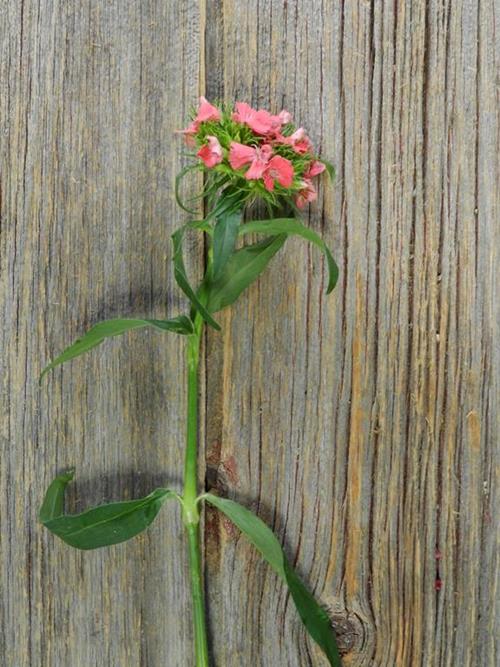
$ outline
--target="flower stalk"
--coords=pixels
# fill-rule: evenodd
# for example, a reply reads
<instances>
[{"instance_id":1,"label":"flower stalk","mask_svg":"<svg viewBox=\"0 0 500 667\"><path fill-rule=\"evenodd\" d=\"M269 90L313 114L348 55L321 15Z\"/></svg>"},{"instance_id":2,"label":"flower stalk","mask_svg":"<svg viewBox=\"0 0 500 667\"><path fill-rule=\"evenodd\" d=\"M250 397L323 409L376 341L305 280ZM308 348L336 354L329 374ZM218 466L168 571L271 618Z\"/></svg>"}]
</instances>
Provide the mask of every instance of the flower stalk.
<instances>
[{"instance_id":1,"label":"flower stalk","mask_svg":"<svg viewBox=\"0 0 500 667\"><path fill-rule=\"evenodd\" d=\"M198 387L199 362L202 328L202 319L198 315L194 322L194 333L189 336L186 349L188 382L186 445L184 475L184 488L182 497L183 519L186 531L188 544L188 558L191 587L195 652L195 661L196 667L208 667L208 645L206 629L206 619L203 586L202 560L200 545L200 516L198 508L198 491L197 487L198 467Z\"/></svg>"}]
</instances>

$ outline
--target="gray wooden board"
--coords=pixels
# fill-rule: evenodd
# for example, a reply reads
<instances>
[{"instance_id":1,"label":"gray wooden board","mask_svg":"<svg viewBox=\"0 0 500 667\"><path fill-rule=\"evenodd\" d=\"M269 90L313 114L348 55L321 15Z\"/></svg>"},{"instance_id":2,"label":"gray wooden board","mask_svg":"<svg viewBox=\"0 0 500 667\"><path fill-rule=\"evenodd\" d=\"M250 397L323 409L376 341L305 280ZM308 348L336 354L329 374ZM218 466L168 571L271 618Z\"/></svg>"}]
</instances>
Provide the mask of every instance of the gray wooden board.
<instances>
[{"instance_id":1,"label":"gray wooden board","mask_svg":"<svg viewBox=\"0 0 500 667\"><path fill-rule=\"evenodd\" d=\"M45 362L98 320L117 315L159 317L181 313L186 306L172 278L170 233L186 220L173 199L174 176L186 162L181 139L174 134L199 94L292 111L339 173L333 185L323 181L318 201L306 213L306 222L329 242L342 270L338 289L326 298L324 261L315 249L291 239L261 281L220 318L224 331L207 333L203 356L200 473L209 487L249 505L276 530L292 562L331 613L348 665L498 665L498 543L494 512L498 464L498 355L494 257L498 234L498 124L494 76L498 61L498 16L492 0L343 2L330 0L73 1L18 0L0 8L1 302L0 638L2 667L174 667L194 664L184 538L177 507L167 504L151 529L129 543L94 552L76 552L40 529L35 517L46 486L57 471L74 464L78 472L67 503L73 511L101 501L143 495L160 484L180 488L185 410L183 340L153 331L132 332L53 372L40 390L36 379ZM204 524L204 549L214 665L319 666L326 662L305 634L288 595L275 576L231 526L209 510ZM191 236L185 259L192 275L199 275L204 252L198 236Z\"/></svg>"}]
</instances>

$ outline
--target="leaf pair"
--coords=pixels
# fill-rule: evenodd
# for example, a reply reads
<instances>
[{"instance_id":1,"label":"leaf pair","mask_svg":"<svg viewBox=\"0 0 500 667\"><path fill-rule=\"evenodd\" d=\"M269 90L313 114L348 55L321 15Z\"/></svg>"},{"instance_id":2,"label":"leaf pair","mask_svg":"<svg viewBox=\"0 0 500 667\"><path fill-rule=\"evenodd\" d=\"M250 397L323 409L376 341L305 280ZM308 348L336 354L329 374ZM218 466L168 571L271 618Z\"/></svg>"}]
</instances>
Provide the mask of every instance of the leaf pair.
<instances>
[{"instance_id":1,"label":"leaf pair","mask_svg":"<svg viewBox=\"0 0 500 667\"><path fill-rule=\"evenodd\" d=\"M312 230L293 218L284 218L254 221L240 225L240 217L238 213L231 212L218 219L214 229L213 242L213 269L211 274L207 275L202 288L206 309L212 314L234 303L243 291L253 283L265 269L272 258L279 250L289 236L299 236L313 243L325 254L329 275L327 294L333 290L338 280L339 271L331 252L323 240ZM266 239L234 251L235 242L238 235L242 236L250 233L265 234Z\"/></svg>"},{"instance_id":2,"label":"leaf pair","mask_svg":"<svg viewBox=\"0 0 500 667\"><path fill-rule=\"evenodd\" d=\"M182 252L182 242L186 230L190 228L213 230L206 220L192 222L178 230L172 236L174 247L174 270L176 281L189 299L195 312L199 312L202 318L216 330L220 330L220 325L213 319L212 314L234 303L243 291L259 277L273 257L283 245L288 236L297 235L313 243L325 254L329 275L327 294L332 291L338 279L338 268L328 247L318 235L294 218L283 218L255 221L241 224L241 211L236 208L233 200L227 197L216 211L218 215L213 231L213 261L212 268L196 292L191 286L187 277ZM43 370L39 380L51 369L84 353L103 342L106 338L116 336L130 330L150 326L156 329L187 335L193 333L193 322L189 317L182 315L168 320L138 319L113 319L102 322L94 326L81 338L67 348ZM236 238L250 233L265 234L267 238L234 251Z\"/></svg>"},{"instance_id":3,"label":"leaf pair","mask_svg":"<svg viewBox=\"0 0 500 667\"><path fill-rule=\"evenodd\" d=\"M173 497L178 498L177 493L159 487L144 498L128 501L105 504L91 508L79 514L69 515L63 513L64 495L68 483L73 479L74 470L57 476L49 486L39 513L39 519L46 528L72 547L87 550L118 544L135 536L146 529L153 521L166 500ZM302 582L288 561L278 540L268 526L259 518L247 509L236 502L209 494L200 497L221 511L237 526L261 554L283 581L287 584L301 619L310 635L324 651L333 667L339 667L341 663L329 617Z\"/></svg>"},{"instance_id":4,"label":"leaf pair","mask_svg":"<svg viewBox=\"0 0 500 667\"><path fill-rule=\"evenodd\" d=\"M94 549L120 543L135 536L147 528L154 520L166 499L177 496L174 492L161 488L155 490L147 496L141 499L105 504L94 507L79 514L71 515L63 514L64 495L67 484L73 479L74 471L70 471L56 477L47 490L39 515L40 520L46 528L72 547L84 550Z\"/></svg>"}]
</instances>

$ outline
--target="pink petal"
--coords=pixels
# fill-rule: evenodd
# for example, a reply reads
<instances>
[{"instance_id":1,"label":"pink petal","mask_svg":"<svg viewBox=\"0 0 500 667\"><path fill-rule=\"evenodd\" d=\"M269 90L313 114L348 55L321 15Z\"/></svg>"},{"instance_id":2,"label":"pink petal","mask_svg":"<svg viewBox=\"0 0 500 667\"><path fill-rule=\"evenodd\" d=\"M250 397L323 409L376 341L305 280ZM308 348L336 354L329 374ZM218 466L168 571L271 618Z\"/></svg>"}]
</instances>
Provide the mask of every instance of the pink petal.
<instances>
[{"instance_id":1,"label":"pink petal","mask_svg":"<svg viewBox=\"0 0 500 667\"><path fill-rule=\"evenodd\" d=\"M268 143L259 148L255 148L255 156L248 171L246 172L245 177L250 180L261 178L265 172L272 154L272 148Z\"/></svg>"},{"instance_id":2,"label":"pink petal","mask_svg":"<svg viewBox=\"0 0 500 667\"><path fill-rule=\"evenodd\" d=\"M292 163L282 156L275 156L269 161L268 168L268 172L271 177L279 182L284 187L290 187L293 181L294 171Z\"/></svg>"},{"instance_id":3,"label":"pink petal","mask_svg":"<svg viewBox=\"0 0 500 667\"><path fill-rule=\"evenodd\" d=\"M208 144L212 153L213 153L219 157L222 158L222 147L219 141L215 136L207 135Z\"/></svg>"},{"instance_id":4,"label":"pink petal","mask_svg":"<svg viewBox=\"0 0 500 667\"><path fill-rule=\"evenodd\" d=\"M291 136L287 137L281 137L283 143L290 145L297 153L302 154L312 152L313 148L312 144L310 140L307 136L304 128L298 128Z\"/></svg>"},{"instance_id":5,"label":"pink petal","mask_svg":"<svg viewBox=\"0 0 500 667\"><path fill-rule=\"evenodd\" d=\"M265 187L268 191L273 191L274 189L274 180L270 173L267 170L263 175L263 179Z\"/></svg>"},{"instance_id":6,"label":"pink petal","mask_svg":"<svg viewBox=\"0 0 500 667\"><path fill-rule=\"evenodd\" d=\"M256 149L253 147L244 145L233 141L230 146L229 159L230 164L233 169L239 169L253 160L256 155Z\"/></svg>"},{"instance_id":7,"label":"pink petal","mask_svg":"<svg viewBox=\"0 0 500 667\"><path fill-rule=\"evenodd\" d=\"M314 201L317 197L317 193L315 188L311 181L306 178L303 183L304 186L296 196L295 201L296 205L300 208L304 208L307 203Z\"/></svg>"},{"instance_id":8,"label":"pink petal","mask_svg":"<svg viewBox=\"0 0 500 667\"><path fill-rule=\"evenodd\" d=\"M268 165L268 161L260 157L256 157L252 162L250 167L246 173L245 178L252 180L258 179L262 177L266 170Z\"/></svg>"},{"instance_id":9,"label":"pink petal","mask_svg":"<svg viewBox=\"0 0 500 667\"><path fill-rule=\"evenodd\" d=\"M207 101L205 97L201 96L200 99L200 104L197 115L195 121L199 123L211 120L215 121L219 121L221 118L221 114L219 110L214 106Z\"/></svg>"},{"instance_id":10,"label":"pink petal","mask_svg":"<svg viewBox=\"0 0 500 667\"><path fill-rule=\"evenodd\" d=\"M260 110L255 112L246 120L246 124L257 134L266 135L272 130L273 126L273 121L272 117L270 113L264 110Z\"/></svg>"},{"instance_id":11,"label":"pink petal","mask_svg":"<svg viewBox=\"0 0 500 667\"><path fill-rule=\"evenodd\" d=\"M313 150L313 146L311 141L306 136L306 138L294 144L293 148L297 153L302 154L311 153Z\"/></svg>"},{"instance_id":12,"label":"pink petal","mask_svg":"<svg viewBox=\"0 0 500 667\"><path fill-rule=\"evenodd\" d=\"M279 131L275 133L273 138L273 142L278 143L285 144L289 144L289 137L284 137Z\"/></svg>"},{"instance_id":13,"label":"pink petal","mask_svg":"<svg viewBox=\"0 0 500 667\"><path fill-rule=\"evenodd\" d=\"M267 161L271 158L273 150L271 145L269 144L263 144L260 149L260 153L261 157Z\"/></svg>"},{"instance_id":14,"label":"pink petal","mask_svg":"<svg viewBox=\"0 0 500 667\"><path fill-rule=\"evenodd\" d=\"M313 160L308 167L304 174L304 178L311 179L325 171L326 167L323 163L317 160Z\"/></svg>"},{"instance_id":15,"label":"pink petal","mask_svg":"<svg viewBox=\"0 0 500 667\"><path fill-rule=\"evenodd\" d=\"M183 133L186 134L195 134L197 133L199 128L199 124L196 120L192 120L188 127L180 131Z\"/></svg>"},{"instance_id":16,"label":"pink petal","mask_svg":"<svg viewBox=\"0 0 500 667\"><path fill-rule=\"evenodd\" d=\"M295 202L296 206L300 209L303 209L307 203L303 195L299 192L295 197Z\"/></svg>"},{"instance_id":17,"label":"pink petal","mask_svg":"<svg viewBox=\"0 0 500 667\"><path fill-rule=\"evenodd\" d=\"M280 123L277 116L272 116L267 110L255 110L246 103L242 102L237 102L235 106L236 111L232 115L232 119L237 122L244 123L257 134L262 135L267 135L276 128L279 129Z\"/></svg>"},{"instance_id":18,"label":"pink petal","mask_svg":"<svg viewBox=\"0 0 500 667\"><path fill-rule=\"evenodd\" d=\"M286 124L291 122L292 117L290 113L286 110L282 110L278 115L278 117L280 120L281 124Z\"/></svg>"},{"instance_id":19,"label":"pink petal","mask_svg":"<svg viewBox=\"0 0 500 667\"><path fill-rule=\"evenodd\" d=\"M201 147L197 154L207 167L211 168L220 163L223 159L222 154L222 148L217 138L211 135L207 136L208 144Z\"/></svg>"},{"instance_id":20,"label":"pink petal","mask_svg":"<svg viewBox=\"0 0 500 667\"><path fill-rule=\"evenodd\" d=\"M236 111L232 115L232 119L237 122L244 123L255 113L255 110L246 103L242 102L236 102L235 107Z\"/></svg>"},{"instance_id":21,"label":"pink petal","mask_svg":"<svg viewBox=\"0 0 500 667\"><path fill-rule=\"evenodd\" d=\"M196 121L192 121L188 127L182 130L177 131L185 135L185 142L189 147L194 148L196 145L195 136L199 129L199 125Z\"/></svg>"},{"instance_id":22,"label":"pink petal","mask_svg":"<svg viewBox=\"0 0 500 667\"><path fill-rule=\"evenodd\" d=\"M271 127L269 131L269 134L276 136L280 134L281 126L282 128L283 122L281 116L281 111L280 114L276 115L270 115Z\"/></svg>"},{"instance_id":23,"label":"pink petal","mask_svg":"<svg viewBox=\"0 0 500 667\"><path fill-rule=\"evenodd\" d=\"M300 126L289 138L292 144L305 138L306 137L306 133L304 128Z\"/></svg>"}]
</instances>

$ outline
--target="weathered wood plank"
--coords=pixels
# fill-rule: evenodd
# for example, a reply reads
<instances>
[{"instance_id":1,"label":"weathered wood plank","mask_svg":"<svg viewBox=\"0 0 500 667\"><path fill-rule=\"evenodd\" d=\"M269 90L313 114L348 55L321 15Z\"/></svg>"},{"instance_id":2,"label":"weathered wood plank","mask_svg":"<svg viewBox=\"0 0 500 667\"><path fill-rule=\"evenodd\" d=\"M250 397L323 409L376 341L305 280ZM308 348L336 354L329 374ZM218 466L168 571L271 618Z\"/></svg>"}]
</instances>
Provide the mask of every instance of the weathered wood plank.
<instances>
[{"instance_id":1,"label":"weathered wood plank","mask_svg":"<svg viewBox=\"0 0 500 667\"><path fill-rule=\"evenodd\" d=\"M2 407L0 488L1 664L25 667L36 665L186 665L192 662L189 604L179 513L168 507L148 533L130 543L94 553L75 553L39 529L35 516L43 491L56 470L75 463L78 473L71 503L75 509L100 500L143 494L158 484L180 485L184 420L182 341L150 332L132 334L56 371L40 392L35 378L47 359L99 318L121 314L163 316L183 307L170 269L170 233L182 219L172 196L173 179L183 160L172 134L201 89L211 96L289 108L339 170L335 185L326 185L307 219L333 247L342 269L340 287L326 298L323 261L315 250L291 240L260 283L222 317L224 332L207 335L203 421L207 485L249 504L276 529L298 569L334 615L350 665L492 665L499 661L494 611L497 591L494 515L498 347L494 346L495 301L493 265L498 215L498 119L495 104L495 17L493 1L368 2L278 1L36 3L26 0L1 10L0 112L1 208ZM325 660L306 638L282 585L230 526L209 513L205 530L210 620L215 665L323 665ZM195 267L203 250L194 240L186 262Z\"/></svg>"},{"instance_id":2,"label":"weathered wood plank","mask_svg":"<svg viewBox=\"0 0 500 667\"><path fill-rule=\"evenodd\" d=\"M46 486L57 470L75 464L78 472L71 505L80 508L100 501L142 495L158 485L177 484L181 475L185 408L183 346L179 337L139 331L108 343L96 352L55 371L39 391L36 377L48 359L99 319L123 314L162 317L180 312L184 305L172 277L170 235L183 219L173 197L174 179L183 162L181 140L173 135L199 94L200 30L198 2L33 2L5 3L2 9L2 93L1 97L2 147L2 399L6 418L2 425L1 489L2 665L12 667L118 665L187 665L192 658L188 584L183 564L184 544L178 510L169 505L149 532L125 545L83 554L69 549L40 529L35 516ZM199 265L201 248L192 243L186 261Z\"/></svg>"},{"instance_id":3,"label":"weathered wood plank","mask_svg":"<svg viewBox=\"0 0 500 667\"><path fill-rule=\"evenodd\" d=\"M341 282L333 296L325 298L322 260L299 242L289 244L259 285L225 316L223 337L209 333L208 371L221 363L221 373L208 383L207 463L214 486L254 507L284 538L291 558L343 626L348 665L493 665L498 658L493 615L497 559L492 514L495 393L493 370L493 263L498 148L494 110L494 4L465 2L348 2L213 2L212 17L219 27L210 44L224 68L209 93L292 110L338 169L338 178L312 209L309 221L333 246L342 268ZM318 651L307 642L284 590L241 538L211 516L207 546L210 600L217 664L324 665Z\"/></svg>"}]
</instances>

